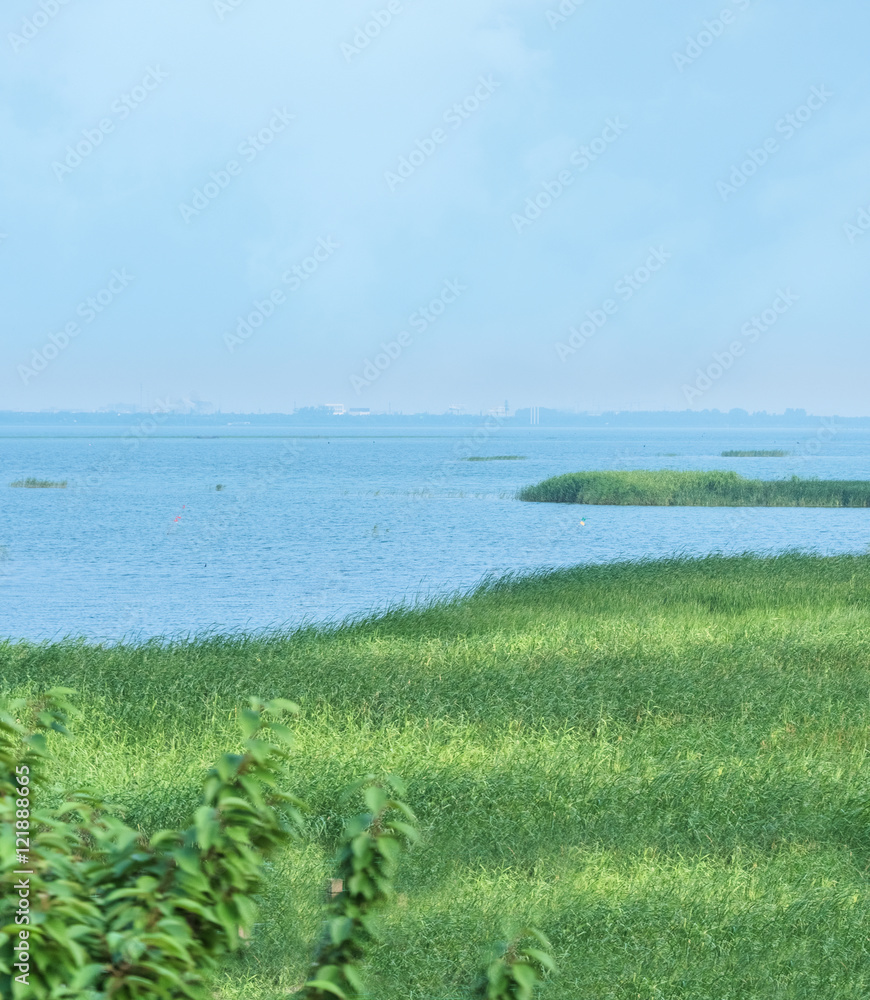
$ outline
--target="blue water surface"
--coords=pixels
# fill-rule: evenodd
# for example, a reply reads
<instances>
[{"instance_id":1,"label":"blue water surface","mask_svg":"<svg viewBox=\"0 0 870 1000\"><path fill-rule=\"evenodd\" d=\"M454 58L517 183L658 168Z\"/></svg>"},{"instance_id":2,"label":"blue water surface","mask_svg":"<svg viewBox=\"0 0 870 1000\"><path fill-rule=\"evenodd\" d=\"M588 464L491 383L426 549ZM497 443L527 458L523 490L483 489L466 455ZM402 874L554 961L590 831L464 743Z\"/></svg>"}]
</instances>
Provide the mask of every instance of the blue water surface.
<instances>
[{"instance_id":1,"label":"blue water surface","mask_svg":"<svg viewBox=\"0 0 870 1000\"><path fill-rule=\"evenodd\" d=\"M517 488L566 471L613 468L730 469L757 478L870 479L870 431L750 430L500 429L482 421L477 430L354 428L337 434L333 428L211 428L202 433L161 427L135 436L101 428L10 428L0 435L0 637L39 640L72 636L101 640L255 630L342 619L402 601L416 601L471 588L487 575L549 567L673 555L799 549L821 553L866 552L870 546L870 509L588 507L522 503L513 498ZM792 457L775 459L723 459L722 450L736 449L790 449ZM66 490L10 489L7 484L29 476L69 482ZM526 455L523 461L464 462L468 455Z\"/></svg>"}]
</instances>

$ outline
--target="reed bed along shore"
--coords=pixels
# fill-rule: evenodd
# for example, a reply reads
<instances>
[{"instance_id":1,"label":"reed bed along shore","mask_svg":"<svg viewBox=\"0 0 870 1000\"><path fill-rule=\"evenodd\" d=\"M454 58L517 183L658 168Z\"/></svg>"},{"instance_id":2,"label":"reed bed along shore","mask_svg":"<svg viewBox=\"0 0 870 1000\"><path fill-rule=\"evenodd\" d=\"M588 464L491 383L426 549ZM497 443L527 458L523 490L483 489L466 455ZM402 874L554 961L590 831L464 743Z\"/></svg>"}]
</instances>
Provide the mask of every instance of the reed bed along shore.
<instances>
[{"instance_id":1,"label":"reed bed along shore","mask_svg":"<svg viewBox=\"0 0 870 1000\"><path fill-rule=\"evenodd\" d=\"M334 628L311 628L284 635L208 636L184 642L102 646L81 642L0 644L0 685L10 697L59 686L75 687L81 712L71 741L52 735L57 787L91 785L106 790L144 832L187 820L205 767L239 740L235 713L250 693L299 701L293 790L308 801L307 837L273 865L252 944L209 988L218 1000L282 1000L301 981L322 919L322 890L344 816L339 790L371 771L404 776L425 837L402 861L396 904L384 919L384 940L372 952L368 981L377 1000L464 998L485 946L515 921L536 923L552 940L561 971L540 990L541 1000L819 1000L865 1000L870 988L866 930L870 919L870 557L786 555L774 558L725 557L584 567L492 582L467 597L384 614Z\"/></svg>"},{"instance_id":2,"label":"reed bed along shore","mask_svg":"<svg viewBox=\"0 0 870 1000\"><path fill-rule=\"evenodd\" d=\"M518 492L519 500L534 502L578 503L596 505L678 506L870 507L870 482L805 479L763 480L747 479L732 471L709 471L632 470L578 472L551 478Z\"/></svg>"}]
</instances>

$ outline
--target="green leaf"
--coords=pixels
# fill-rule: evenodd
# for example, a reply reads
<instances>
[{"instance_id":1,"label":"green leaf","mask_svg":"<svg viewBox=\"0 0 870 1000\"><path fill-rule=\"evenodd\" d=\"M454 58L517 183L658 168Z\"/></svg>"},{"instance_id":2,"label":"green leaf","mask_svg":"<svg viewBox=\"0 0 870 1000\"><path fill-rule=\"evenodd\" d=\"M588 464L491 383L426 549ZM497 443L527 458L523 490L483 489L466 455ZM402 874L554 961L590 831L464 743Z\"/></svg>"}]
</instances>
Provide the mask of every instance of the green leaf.
<instances>
[{"instance_id":1,"label":"green leaf","mask_svg":"<svg viewBox=\"0 0 870 1000\"><path fill-rule=\"evenodd\" d=\"M382 835L376 839L376 848L381 854L384 857L391 862L395 862L399 859L401 852L401 846L395 838Z\"/></svg>"},{"instance_id":2,"label":"green leaf","mask_svg":"<svg viewBox=\"0 0 870 1000\"><path fill-rule=\"evenodd\" d=\"M407 791L405 783L399 776L392 774L385 776L385 781L392 789L395 795L401 797L406 795Z\"/></svg>"},{"instance_id":3,"label":"green leaf","mask_svg":"<svg viewBox=\"0 0 870 1000\"><path fill-rule=\"evenodd\" d=\"M555 971L556 964L552 957L545 951L531 947L523 948L523 954L535 960L542 966L551 971Z\"/></svg>"},{"instance_id":4,"label":"green leaf","mask_svg":"<svg viewBox=\"0 0 870 1000\"><path fill-rule=\"evenodd\" d=\"M538 980L538 976L536 972L530 965L520 962L511 965L511 975L518 984L530 993L533 991L534 987Z\"/></svg>"},{"instance_id":5,"label":"green leaf","mask_svg":"<svg viewBox=\"0 0 870 1000\"><path fill-rule=\"evenodd\" d=\"M358 969L354 965L348 964L344 964L343 969L345 978L356 993L361 994L365 991L365 983Z\"/></svg>"},{"instance_id":6,"label":"green leaf","mask_svg":"<svg viewBox=\"0 0 870 1000\"><path fill-rule=\"evenodd\" d=\"M370 785L365 789L364 798L367 806L374 815L379 815L385 808L388 802L388 796L380 786L374 785Z\"/></svg>"},{"instance_id":7,"label":"green leaf","mask_svg":"<svg viewBox=\"0 0 870 1000\"><path fill-rule=\"evenodd\" d=\"M386 824L387 827L405 836L412 843L417 842L420 838L419 831L413 826L402 821L393 820Z\"/></svg>"},{"instance_id":8,"label":"green leaf","mask_svg":"<svg viewBox=\"0 0 870 1000\"><path fill-rule=\"evenodd\" d=\"M265 704L265 709L271 712L287 712L291 714L299 714L301 710L298 704L289 700L281 698L276 698L269 701Z\"/></svg>"},{"instance_id":9,"label":"green leaf","mask_svg":"<svg viewBox=\"0 0 870 1000\"><path fill-rule=\"evenodd\" d=\"M229 944L231 948L238 944L239 923L235 915L226 903L222 902L215 907L215 912L222 925L229 939Z\"/></svg>"},{"instance_id":10,"label":"green leaf","mask_svg":"<svg viewBox=\"0 0 870 1000\"><path fill-rule=\"evenodd\" d=\"M269 731L270 735L276 738L283 743L289 745L293 743L295 738L294 734L290 728L280 723L274 722L269 725Z\"/></svg>"},{"instance_id":11,"label":"green leaf","mask_svg":"<svg viewBox=\"0 0 870 1000\"><path fill-rule=\"evenodd\" d=\"M261 717L259 713L249 708L240 710L239 717L240 724L244 735L246 739L250 739L261 727Z\"/></svg>"},{"instance_id":12,"label":"green leaf","mask_svg":"<svg viewBox=\"0 0 870 1000\"><path fill-rule=\"evenodd\" d=\"M62 702L66 703L66 699L77 694L76 689L59 686L49 690L46 695L46 699L55 702ZM73 707L70 705L66 705L68 709ZM80 714L80 710L76 710L76 714Z\"/></svg>"},{"instance_id":13,"label":"green leaf","mask_svg":"<svg viewBox=\"0 0 870 1000\"><path fill-rule=\"evenodd\" d=\"M366 832L353 838L350 846L353 856L359 859L367 859L371 857L373 845L372 842L373 839L370 834Z\"/></svg>"},{"instance_id":14,"label":"green leaf","mask_svg":"<svg viewBox=\"0 0 870 1000\"><path fill-rule=\"evenodd\" d=\"M77 991L83 991L91 989L99 976L107 971L107 966L103 964L94 963L90 963L76 970L70 981L70 988Z\"/></svg>"},{"instance_id":15,"label":"green leaf","mask_svg":"<svg viewBox=\"0 0 870 1000\"><path fill-rule=\"evenodd\" d=\"M210 807L205 805L196 810L195 817L195 824L198 842L204 851L208 851L214 842L215 838L219 832L219 825L215 817L215 811Z\"/></svg>"},{"instance_id":16,"label":"green leaf","mask_svg":"<svg viewBox=\"0 0 870 1000\"><path fill-rule=\"evenodd\" d=\"M201 863L199 853L189 846L172 852L179 867L186 873L197 876L201 874Z\"/></svg>"},{"instance_id":17,"label":"green leaf","mask_svg":"<svg viewBox=\"0 0 870 1000\"><path fill-rule=\"evenodd\" d=\"M240 755L236 754L224 754L217 762L215 766L218 775L223 782L227 782L234 778L244 758Z\"/></svg>"},{"instance_id":18,"label":"green leaf","mask_svg":"<svg viewBox=\"0 0 870 1000\"><path fill-rule=\"evenodd\" d=\"M240 921L244 927L248 928L253 924L257 914L257 906L252 898L242 893L238 893L235 897L235 904L239 913Z\"/></svg>"},{"instance_id":19,"label":"green leaf","mask_svg":"<svg viewBox=\"0 0 870 1000\"><path fill-rule=\"evenodd\" d=\"M534 927L527 927L522 931L520 936L524 937L528 936L533 937L541 944L543 948L551 949L552 945L545 935L538 929Z\"/></svg>"},{"instance_id":20,"label":"green leaf","mask_svg":"<svg viewBox=\"0 0 870 1000\"><path fill-rule=\"evenodd\" d=\"M347 994L338 986L325 980L316 979L307 981L305 985L309 990L316 989L330 993L343 1000L348 1000Z\"/></svg>"},{"instance_id":21,"label":"green leaf","mask_svg":"<svg viewBox=\"0 0 870 1000\"><path fill-rule=\"evenodd\" d=\"M347 917L339 917L328 921L328 928L331 942L335 945L339 945L346 941L351 937L353 929L353 921Z\"/></svg>"},{"instance_id":22,"label":"green leaf","mask_svg":"<svg viewBox=\"0 0 870 1000\"><path fill-rule=\"evenodd\" d=\"M400 800L394 800L390 803L392 808L402 813L407 819L413 823L417 822L417 818L412 809L407 804Z\"/></svg>"}]
</instances>

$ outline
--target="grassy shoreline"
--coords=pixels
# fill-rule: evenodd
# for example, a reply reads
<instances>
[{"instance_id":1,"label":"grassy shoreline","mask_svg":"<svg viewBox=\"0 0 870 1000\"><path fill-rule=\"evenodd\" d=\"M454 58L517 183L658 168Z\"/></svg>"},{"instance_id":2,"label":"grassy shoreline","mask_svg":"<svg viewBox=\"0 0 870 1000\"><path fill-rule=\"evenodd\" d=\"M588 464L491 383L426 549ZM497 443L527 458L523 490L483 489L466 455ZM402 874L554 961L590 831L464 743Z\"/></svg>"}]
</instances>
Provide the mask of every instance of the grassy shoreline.
<instances>
[{"instance_id":1,"label":"grassy shoreline","mask_svg":"<svg viewBox=\"0 0 870 1000\"><path fill-rule=\"evenodd\" d=\"M234 713L248 694L293 698L303 707L295 751L295 791L309 802L308 839L276 864L251 951L230 965L211 991L221 1000L275 1000L300 981L322 918L319 898L341 824L337 790L370 771L402 774L425 834L402 868L397 906L384 922L385 941L373 951L370 979L377 1000L459 997L505 914L536 922L552 939L561 973L540 991L542 1000L604 996L618 1000L865 997L870 983L864 952L870 901L866 872L870 859L870 702L870 556L787 556L725 557L585 567L494 582L466 597L413 609L399 609L343 626L282 635L214 637L168 645L0 644L2 690L17 695L63 685L77 689L83 716L74 723L75 740L56 740L58 783L101 785L145 831L186 818L204 766L238 739Z\"/></svg>"},{"instance_id":2,"label":"grassy shoreline","mask_svg":"<svg viewBox=\"0 0 870 1000\"><path fill-rule=\"evenodd\" d=\"M792 478L788 480L749 480L732 471L709 471L632 470L628 471L594 471L573 473L551 478L520 490L517 498L530 502L576 503L595 505L685 506L870 507L870 481L840 481Z\"/></svg>"}]
</instances>

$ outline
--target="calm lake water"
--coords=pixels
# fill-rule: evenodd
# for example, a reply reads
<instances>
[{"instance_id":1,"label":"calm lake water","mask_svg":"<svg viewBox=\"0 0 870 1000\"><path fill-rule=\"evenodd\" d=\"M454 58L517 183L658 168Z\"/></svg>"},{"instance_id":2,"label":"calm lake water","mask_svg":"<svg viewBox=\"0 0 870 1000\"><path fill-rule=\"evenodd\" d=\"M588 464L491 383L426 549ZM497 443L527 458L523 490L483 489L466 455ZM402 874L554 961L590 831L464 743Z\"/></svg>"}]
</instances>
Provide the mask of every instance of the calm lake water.
<instances>
[{"instance_id":1,"label":"calm lake water","mask_svg":"<svg viewBox=\"0 0 870 1000\"><path fill-rule=\"evenodd\" d=\"M627 468L730 469L758 478L870 479L870 431L841 431L822 444L813 429L704 431L503 429L488 431L434 429L401 431L361 427L337 434L333 428L214 428L192 432L162 428L136 446L113 430L5 428L0 436L0 637L37 640L73 636L107 640L274 628L343 618L391 605L468 589L490 574L685 553L772 551L794 548L821 553L866 552L870 546L870 510L592 507L520 503L512 497L517 488L552 475L583 469ZM792 450L794 457L775 459L722 459L721 451L735 448ZM66 490L9 489L9 482L30 476L70 482ZM469 455L526 455L523 461L462 462Z\"/></svg>"}]
</instances>

